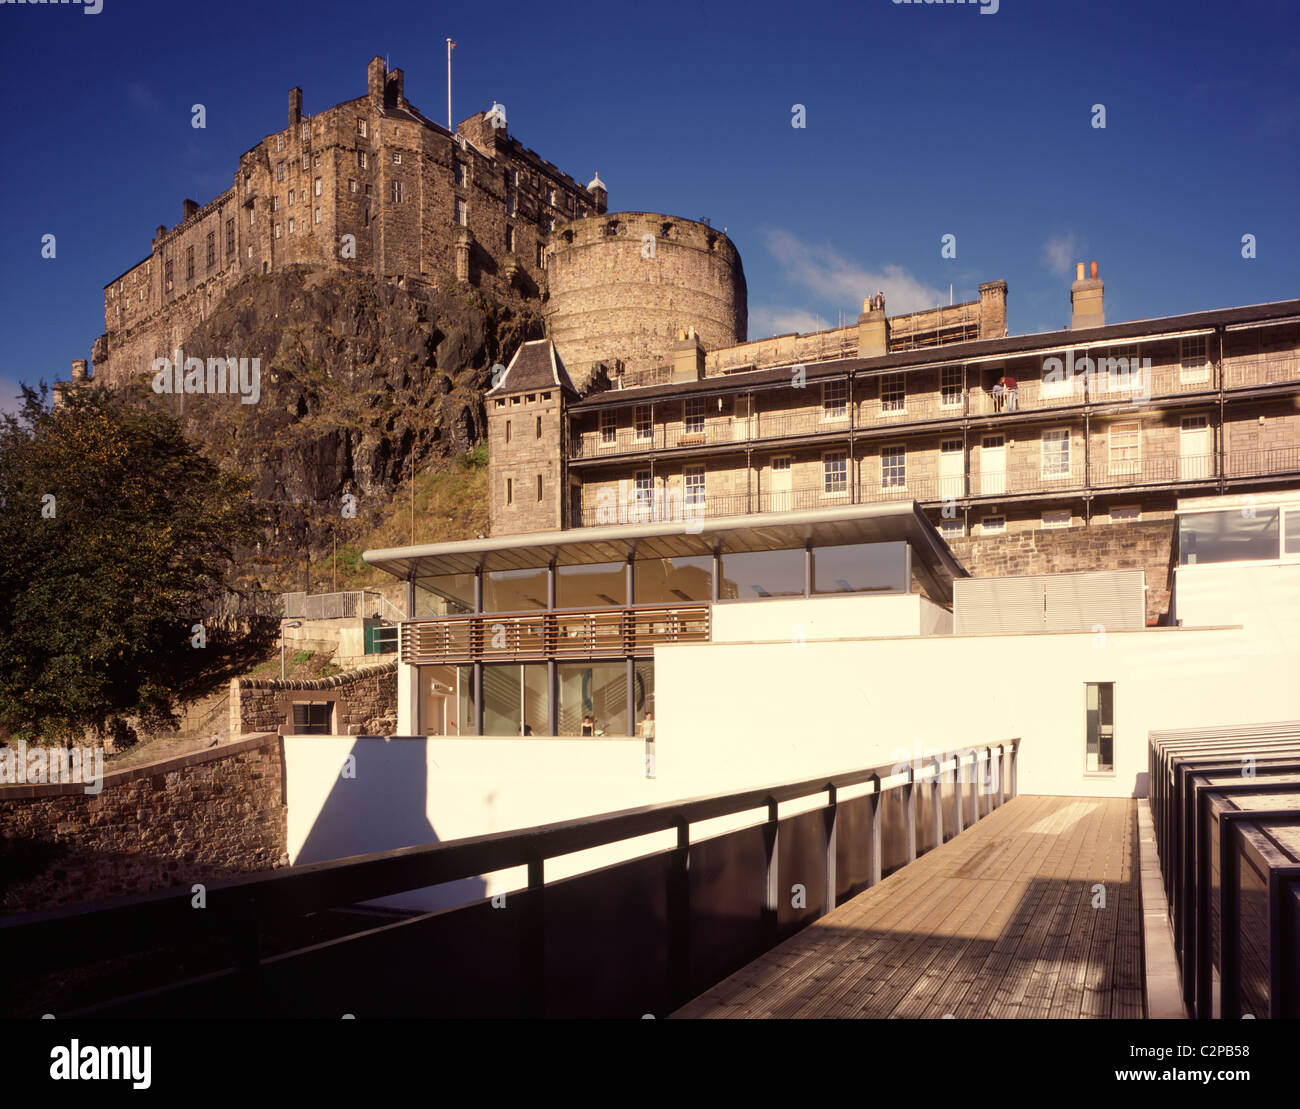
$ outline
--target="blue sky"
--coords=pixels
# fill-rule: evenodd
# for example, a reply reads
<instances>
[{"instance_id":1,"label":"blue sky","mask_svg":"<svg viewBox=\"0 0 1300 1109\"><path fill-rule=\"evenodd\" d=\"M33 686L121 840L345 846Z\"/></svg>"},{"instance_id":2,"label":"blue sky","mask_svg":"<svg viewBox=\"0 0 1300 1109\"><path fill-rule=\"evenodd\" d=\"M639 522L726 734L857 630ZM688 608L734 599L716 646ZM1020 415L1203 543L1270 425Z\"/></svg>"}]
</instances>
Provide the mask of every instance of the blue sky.
<instances>
[{"instance_id":1,"label":"blue sky","mask_svg":"<svg viewBox=\"0 0 1300 1109\"><path fill-rule=\"evenodd\" d=\"M883 287L891 313L972 296L982 280L1007 279L1012 333L1052 330L1066 323L1073 262L1098 260L1112 322L1300 296L1300 7L1292 0L1234 2L1002 0L987 14L976 5L764 3L445 4L400 0L180 4L170 0L104 0L97 15L76 6L0 6L0 324L0 405L9 406L17 382L62 379L103 330L102 286L147 254L154 227L179 222L183 197L205 202L230 185L239 154L284 123L288 88L301 85L308 114L364 93L366 61L378 53L406 71L406 94L430 118L445 119L445 36L455 37L455 118L504 103L513 135L583 182L598 169L616 209L661 211L724 226L741 251L749 286L750 337L830 325L858 314L862 297ZM194 103L206 105L207 129L189 126ZM1257 258L1241 258L1243 234L1256 236ZM956 259L941 258L941 237L956 236ZM56 235L56 258L41 258L44 234ZM1106 106L1106 128L1093 128L1093 104ZM805 105L806 127L791 127L794 104Z\"/></svg>"}]
</instances>

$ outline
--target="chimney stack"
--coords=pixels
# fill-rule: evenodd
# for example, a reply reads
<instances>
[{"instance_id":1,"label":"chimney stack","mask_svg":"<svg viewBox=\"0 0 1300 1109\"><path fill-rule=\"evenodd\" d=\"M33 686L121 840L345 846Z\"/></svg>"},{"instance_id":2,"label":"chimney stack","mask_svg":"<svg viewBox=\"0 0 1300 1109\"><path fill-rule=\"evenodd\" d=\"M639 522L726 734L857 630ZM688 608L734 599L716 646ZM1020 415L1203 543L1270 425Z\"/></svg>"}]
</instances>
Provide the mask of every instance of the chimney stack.
<instances>
[{"instance_id":1,"label":"chimney stack","mask_svg":"<svg viewBox=\"0 0 1300 1109\"><path fill-rule=\"evenodd\" d=\"M390 107L405 108L407 104L404 95L404 72L400 69L394 69L387 72L385 84L385 106Z\"/></svg>"},{"instance_id":2,"label":"chimney stack","mask_svg":"<svg viewBox=\"0 0 1300 1109\"><path fill-rule=\"evenodd\" d=\"M183 214L182 217L182 222L188 219L197 213L201 206L195 201L191 199L184 199L182 207Z\"/></svg>"},{"instance_id":3,"label":"chimney stack","mask_svg":"<svg viewBox=\"0 0 1300 1109\"><path fill-rule=\"evenodd\" d=\"M383 105L386 81L386 64L382 57L374 56L368 65L367 77L368 81L368 98L374 106L378 107Z\"/></svg>"},{"instance_id":4,"label":"chimney stack","mask_svg":"<svg viewBox=\"0 0 1300 1109\"><path fill-rule=\"evenodd\" d=\"M83 382L88 380L88 364L87 360L79 359L72 361L72 381L77 382Z\"/></svg>"},{"instance_id":5,"label":"chimney stack","mask_svg":"<svg viewBox=\"0 0 1300 1109\"><path fill-rule=\"evenodd\" d=\"M288 124L290 128L296 127L300 122L302 114L302 90L299 86L289 90L288 119Z\"/></svg>"},{"instance_id":6,"label":"chimney stack","mask_svg":"<svg viewBox=\"0 0 1300 1109\"><path fill-rule=\"evenodd\" d=\"M1076 269L1076 279L1071 288L1071 300L1072 314L1070 328L1076 330L1105 326L1103 302L1103 282L1099 279L1097 263L1093 261L1090 268L1090 276L1085 278L1085 263L1078 263Z\"/></svg>"},{"instance_id":7,"label":"chimney stack","mask_svg":"<svg viewBox=\"0 0 1300 1109\"><path fill-rule=\"evenodd\" d=\"M699 380L705 376L706 358L705 349L694 327L692 327L678 332L678 338L673 347L673 358L672 381L677 382Z\"/></svg>"}]
</instances>

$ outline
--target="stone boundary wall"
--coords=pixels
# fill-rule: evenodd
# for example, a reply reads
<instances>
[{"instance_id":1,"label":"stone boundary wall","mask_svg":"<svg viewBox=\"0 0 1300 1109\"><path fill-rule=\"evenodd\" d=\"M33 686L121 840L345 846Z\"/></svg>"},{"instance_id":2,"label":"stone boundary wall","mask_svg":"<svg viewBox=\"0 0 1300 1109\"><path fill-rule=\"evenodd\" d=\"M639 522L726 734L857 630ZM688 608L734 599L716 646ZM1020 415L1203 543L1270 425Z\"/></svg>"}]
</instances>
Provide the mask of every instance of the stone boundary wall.
<instances>
[{"instance_id":1,"label":"stone boundary wall","mask_svg":"<svg viewBox=\"0 0 1300 1109\"><path fill-rule=\"evenodd\" d=\"M954 538L947 541L957 559L975 577L996 577L1107 569L1137 568L1146 570L1148 623L1167 614L1170 606L1169 571L1172 556L1174 519L1027 531L994 536Z\"/></svg>"},{"instance_id":2,"label":"stone boundary wall","mask_svg":"<svg viewBox=\"0 0 1300 1109\"><path fill-rule=\"evenodd\" d=\"M0 786L0 913L15 913L221 879L287 864L287 816L282 745L278 735L263 733L212 749L105 774L101 793L88 795L81 783Z\"/></svg>"},{"instance_id":3,"label":"stone boundary wall","mask_svg":"<svg viewBox=\"0 0 1300 1109\"><path fill-rule=\"evenodd\" d=\"M341 735L390 734L396 730L397 704L397 658L325 678L301 680L257 679L240 678L231 680L230 725L232 736L265 731L291 732L291 707L294 702L331 702L331 733Z\"/></svg>"}]
</instances>

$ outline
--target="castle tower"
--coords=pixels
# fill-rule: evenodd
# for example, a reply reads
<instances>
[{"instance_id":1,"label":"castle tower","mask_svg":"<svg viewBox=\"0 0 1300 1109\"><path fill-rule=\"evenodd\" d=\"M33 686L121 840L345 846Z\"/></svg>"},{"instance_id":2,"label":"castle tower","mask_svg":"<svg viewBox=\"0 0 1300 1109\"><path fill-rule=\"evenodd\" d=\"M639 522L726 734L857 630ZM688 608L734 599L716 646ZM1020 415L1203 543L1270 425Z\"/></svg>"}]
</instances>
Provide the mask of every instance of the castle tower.
<instances>
[{"instance_id":1,"label":"castle tower","mask_svg":"<svg viewBox=\"0 0 1300 1109\"><path fill-rule=\"evenodd\" d=\"M579 396L552 342L546 339L524 343L515 354L500 381L485 394L491 477L489 504L492 535L561 529L566 524L567 493L562 486L565 415L565 403Z\"/></svg>"},{"instance_id":2,"label":"castle tower","mask_svg":"<svg viewBox=\"0 0 1300 1109\"><path fill-rule=\"evenodd\" d=\"M620 212L577 219L562 225L552 237L547 260L548 299L544 311L548 334L578 384L588 381L596 364L620 361L631 372L665 365L681 333L693 330L707 351L744 341L747 328L747 289L739 253L725 234L702 223L656 213Z\"/></svg>"}]
</instances>

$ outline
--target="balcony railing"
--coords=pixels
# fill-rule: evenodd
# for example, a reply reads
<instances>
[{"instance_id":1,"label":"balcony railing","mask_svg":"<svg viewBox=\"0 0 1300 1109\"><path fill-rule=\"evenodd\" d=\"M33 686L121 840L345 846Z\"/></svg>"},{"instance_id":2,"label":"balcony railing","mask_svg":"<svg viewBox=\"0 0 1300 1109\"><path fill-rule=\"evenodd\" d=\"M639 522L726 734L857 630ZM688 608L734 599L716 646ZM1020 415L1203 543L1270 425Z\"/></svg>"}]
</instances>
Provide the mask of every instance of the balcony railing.
<instances>
[{"instance_id":1,"label":"balcony railing","mask_svg":"<svg viewBox=\"0 0 1300 1109\"><path fill-rule=\"evenodd\" d=\"M1155 399L1216 391L1220 369L1209 363L1203 368L1162 365L1127 373L1077 374L1065 381L1020 380L1015 390L982 388L913 390L900 397L862 399L855 403L852 421L847 408L838 412L819 406L720 416L706 413L703 423L688 427L680 418L680 401L668 401L673 418L665 423L662 405L656 410L654 423L613 429L584 431L570 439L570 458L587 459L659 450L748 443L801 436L846 436L852 426L861 431L878 427L1048 411L1085 405L1133 404ZM1291 355L1225 359L1222 369L1225 389L1233 390L1300 382L1300 358ZM820 395L810 387L811 399Z\"/></svg>"},{"instance_id":2,"label":"balcony railing","mask_svg":"<svg viewBox=\"0 0 1300 1109\"><path fill-rule=\"evenodd\" d=\"M575 658L620 658L649 655L656 644L710 641L710 610L707 604L668 607L644 606L590 610L547 611L528 614L481 614L402 622L400 648L402 661L409 664L455 664Z\"/></svg>"},{"instance_id":3,"label":"balcony railing","mask_svg":"<svg viewBox=\"0 0 1300 1109\"><path fill-rule=\"evenodd\" d=\"M1217 481L1300 473L1300 446L1230 452L1224 458L1224 474L1219 474L1217 454L1136 459L1097 459L1086 471L1081 458L1061 468L1017 467L938 476L905 474L884 484L879 477L859 482L855 490L849 483L801 483L786 489L761 488L729 494L710 494L692 505L687 518L697 519L831 507L841 505L912 501L935 506L946 501L1028 496L1147 486L1194 486ZM602 519L594 509L585 509L579 526L615 523L616 519ZM651 505L647 504L640 522L656 522Z\"/></svg>"}]
</instances>

